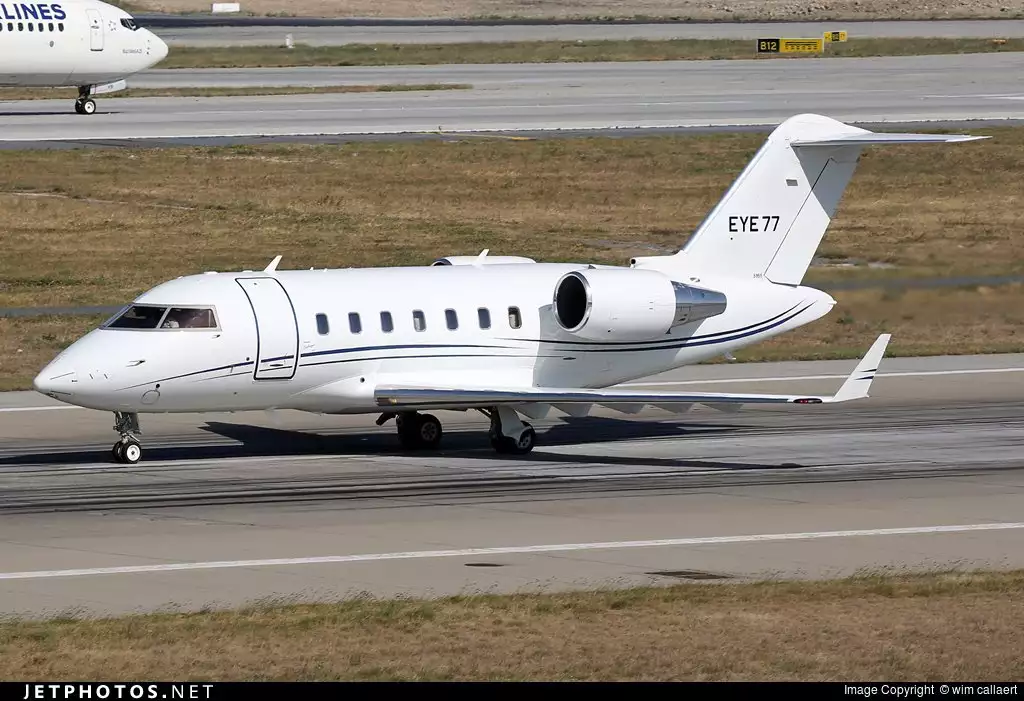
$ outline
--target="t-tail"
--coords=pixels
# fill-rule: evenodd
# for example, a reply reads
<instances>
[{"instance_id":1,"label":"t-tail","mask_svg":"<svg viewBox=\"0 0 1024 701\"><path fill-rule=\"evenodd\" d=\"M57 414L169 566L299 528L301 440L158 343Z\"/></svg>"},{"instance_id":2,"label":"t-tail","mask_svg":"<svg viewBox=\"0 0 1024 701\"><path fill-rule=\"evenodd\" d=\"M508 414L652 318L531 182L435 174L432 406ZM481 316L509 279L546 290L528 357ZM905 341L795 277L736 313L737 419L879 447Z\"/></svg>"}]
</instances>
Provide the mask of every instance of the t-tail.
<instances>
[{"instance_id":1,"label":"t-tail","mask_svg":"<svg viewBox=\"0 0 1024 701\"><path fill-rule=\"evenodd\" d=\"M815 114L796 115L778 126L679 253L669 256L634 259L635 267L650 267L687 276L753 279L763 278L780 285L800 285L854 172L863 148L872 145L965 142L989 137L963 135L876 133Z\"/></svg>"}]
</instances>

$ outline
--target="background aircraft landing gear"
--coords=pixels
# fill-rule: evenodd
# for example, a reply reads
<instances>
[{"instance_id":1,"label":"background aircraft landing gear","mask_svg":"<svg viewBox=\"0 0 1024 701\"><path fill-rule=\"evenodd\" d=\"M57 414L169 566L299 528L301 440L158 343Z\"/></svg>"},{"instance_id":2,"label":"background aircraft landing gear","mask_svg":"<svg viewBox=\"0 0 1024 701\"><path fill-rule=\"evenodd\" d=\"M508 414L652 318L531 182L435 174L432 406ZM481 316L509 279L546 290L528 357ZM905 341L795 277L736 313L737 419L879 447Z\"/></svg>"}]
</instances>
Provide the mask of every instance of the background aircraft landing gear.
<instances>
[{"instance_id":1,"label":"background aircraft landing gear","mask_svg":"<svg viewBox=\"0 0 1024 701\"><path fill-rule=\"evenodd\" d=\"M442 426L439 420L434 416L427 414L422 415L415 412L403 412L395 416L396 425L401 445L405 450L428 449L433 449L439 446L442 436Z\"/></svg>"},{"instance_id":2,"label":"background aircraft landing gear","mask_svg":"<svg viewBox=\"0 0 1024 701\"><path fill-rule=\"evenodd\" d=\"M510 454L521 455L530 453L534 449L536 438L536 433L534 429L529 423L521 421L515 411L507 407L500 407L483 412L492 420L489 435L492 447L498 454Z\"/></svg>"},{"instance_id":3,"label":"background aircraft landing gear","mask_svg":"<svg viewBox=\"0 0 1024 701\"><path fill-rule=\"evenodd\" d=\"M120 434L121 438L113 447L111 452L115 462L123 464L135 464L139 462L142 452L140 443L134 435L141 433L138 420L138 415L134 413L115 412L115 421L114 430Z\"/></svg>"},{"instance_id":4,"label":"background aircraft landing gear","mask_svg":"<svg viewBox=\"0 0 1024 701\"><path fill-rule=\"evenodd\" d=\"M75 109L76 113L86 115L94 114L96 110L96 102L90 97L91 93L91 86L79 87L79 96L75 103Z\"/></svg>"}]
</instances>

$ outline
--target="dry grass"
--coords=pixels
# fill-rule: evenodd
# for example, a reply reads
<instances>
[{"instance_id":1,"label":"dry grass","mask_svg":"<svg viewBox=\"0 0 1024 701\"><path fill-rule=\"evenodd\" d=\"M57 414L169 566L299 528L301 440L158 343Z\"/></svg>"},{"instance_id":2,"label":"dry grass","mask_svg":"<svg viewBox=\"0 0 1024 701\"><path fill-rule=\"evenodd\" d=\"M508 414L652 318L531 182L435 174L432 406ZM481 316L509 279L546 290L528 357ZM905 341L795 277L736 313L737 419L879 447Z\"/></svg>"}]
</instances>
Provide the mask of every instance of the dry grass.
<instances>
[{"instance_id":1,"label":"dry grass","mask_svg":"<svg viewBox=\"0 0 1024 701\"><path fill-rule=\"evenodd\" d=\"M893 333L893 339L887 351L888 357L945 354L1024 352L1024 287L1016 285L994 288L923 290L888 292L877 290L834 292L838 304L830 315L805 327L736 353L739 361L840 359L860 358L878 333ZM65 346L102 321L103 317L45 317L21 319L0 318L0 391L29 389L34 375Z\"/></svg>"},{"instance_id":2,"label":"dry grass","mask_svg":"<svg viewBox=\"0 0 1024 701\"><path fill-rule=\"evenodd\" d=\"M737 358L743 361L837 359L859 358L879 333L893 333L893 338L886 356L900 356L1024 352L1024 286L1009 285L1004 287L988 288L891 291L873 290L833 292L838 304L831 314L807 326L737 353Z\"/></svg>"},{"instance_id":3,"label":"dry grass","mask_svg":"<svg viewBox=\"0 0 1024 701\"><path fill-rule=\"evenodd\" d=\"M219 87L203 88L135 88L101 97L106 98L179 97L207 97L320 94L338 93L394 92L472 89L472 85L430 83L432 84L397 84L318 86L310 87L296 86L240 88ZM78 88L0 88L0 101L51 99L75 99L78 95Z\"/></svg>"},{"instance_id":4,"label":"dry grass","mask_svg":"<svg viewBox=\"0 0 1024 701\"><path fill-rule=\"evenodd\" d=\"M756 54L756 40L658 40L554 41L446 44L355 44L339 46L321 46L297 45L291 50L282 46L174 47L158 68L205 68L311 66L363 66L628 61L708 60L715 59L797 59L809 57L852 57L1014 52L1024 51L1024 39L991 40L987 39L903 38L855 38L843 43L827 44L823 54Z\"/></svg>"},{"instance_id":5,"label":"dry grass","mask_svg":"<svg viewBox=\"0 0 1024 701\"><path fill-rule=\"evenodd\" d=\"M166 278L203 271L263 267L276 253L284 255L284 268L426 264L441 255L474 254L487 247L495 254L528 255L541 260L587 260L623 264L631 255L678 249L763 141L764 134L720 134L626 138L586 138L508 141L485 138L407 142L368 142L331 146L281 145L241 147L0 152L0 230L5 232L5 249L0 261L0 306L119 304ZM1024 172L1024 129L985 129L994 139L954 146L905 146L868 150L819 253L829 261L882 262L894 268L815 269L811 279L848 277L1024 273L1024 214L1016 173Z\"/></svg>"},{"instance_id":6,"label":"dry grass","mask_svg":"<svg viewBox=\"0 0 1024 701\"><path fill-rule=\"evenodd\" d=\"M0 391L21 390L31 389L32 380L39 371L62 350L104 320L102 316L66 317L49 316L32 318L0 318Z\"/></svg>"},{"instance_id":7,"label":"dry grass","mask_svg":"<svg viewBox=\"0 0 1024 701\"><path fill-rule=\"evenodd\" d=\"M838 18L859 19L1005 18L1024 15L1024 2L1020 0L949 0L939 3L928 0L903 0L897 3L884 0L731 0L724 2L709 0L245 0L241 3L244 14L289 16L462 18L470 17L587 18L639 17L714 20L784 19L810 21ZM210 6L206 0L130 0L119 3L138 11L191 12L209 12Z\"/></svg>"},{"instance_id":8,"label":"dry grass","mask_svg":"<svg viewBox=\"0 0 1024 701\"><path fill-rule=\"evenodd\" d=\"M478 596L439 600L355 601L323 605L259 606L232 612L185 615L151 615L96 621L14 622L0 625L0 678L64 680L401 680L697 680L1018 681L1024 674L1024 572L951 574L868 576L832 582L719 584L548 595Z\"/></svg>"}]
</instances>

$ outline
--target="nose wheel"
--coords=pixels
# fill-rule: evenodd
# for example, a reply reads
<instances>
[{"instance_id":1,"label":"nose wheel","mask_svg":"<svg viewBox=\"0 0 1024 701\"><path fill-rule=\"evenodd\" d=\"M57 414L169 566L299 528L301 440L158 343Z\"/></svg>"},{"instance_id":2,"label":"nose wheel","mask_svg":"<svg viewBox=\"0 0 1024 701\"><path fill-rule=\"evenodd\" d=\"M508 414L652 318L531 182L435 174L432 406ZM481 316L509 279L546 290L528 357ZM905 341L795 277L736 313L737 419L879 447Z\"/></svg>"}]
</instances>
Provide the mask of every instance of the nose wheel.
<instances>
[{"instance_id":1,"label":"nose wheel","mask_svg":"<svg viewBox=\"0 0 1024 701\"><path fill-rule=\"evenodd\" d=\"M84 115L90 115L95 113L96 109L96 102L91 98L92 86L83 86L79 88L79 96L75 103L75 109L76 113Z\"/></svg>"},{"instance_id":2,"label":"nose wheel","mask_svg":"<svg viewBox=\"0 0 1024 701\"><path fill-rule=\"evenodd\" d=\"M75 101L75 109L76 113L84 115L91 115L95 113L97 107L95 102L92 98L81 99L81 98Z\"/></svg>"},{"instance_id":3,"label":"nose wheel","mask_svg":"<svg viewBox=\"0 0 1024 701\"><path fill-rule=\"evenodd\" d=\"M142 453L140 444L134 441L119 442L114 445L112 449L112 454L115 461L122 464L135 464L139 462Z\"/></svg>"},{"instance_id":4,"label":"nose wheel","mask_svg":"<svg viewBox=\"0 0 1024 701\"><path fill-rule=\"evenodd\" d=\"M122 464L135 464L140 461L142 453L141 445L136 435L141 433L137 414L129 413L115 412L115 419L114 430L120 434L121 438L112 448L111 453L115 462Z\"/></svg>"}]
</instances>

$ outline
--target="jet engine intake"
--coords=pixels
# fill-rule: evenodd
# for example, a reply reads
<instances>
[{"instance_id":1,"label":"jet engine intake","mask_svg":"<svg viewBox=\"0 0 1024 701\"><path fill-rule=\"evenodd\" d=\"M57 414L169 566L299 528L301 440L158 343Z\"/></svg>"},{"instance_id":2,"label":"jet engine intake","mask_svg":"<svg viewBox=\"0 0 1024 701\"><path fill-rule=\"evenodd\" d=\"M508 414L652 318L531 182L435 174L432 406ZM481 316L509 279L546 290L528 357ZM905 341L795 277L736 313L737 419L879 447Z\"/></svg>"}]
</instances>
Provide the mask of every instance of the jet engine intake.
<instances>
[{"instance_id":1,"label":"jet engine intake","mask_svg":"<svg viewBox=\"0 0 1024 701\"><path fill-rule=\"evenodd\" d=\"M553 301L554 316L559 326L573 335L589 340L636 341L653 339L668 333L674 328L718 315L726 311L727 299L722 293L675 282L660 272L632 269L590 269L567 273L556 283Z\"/></svg>"}]
</instances>

